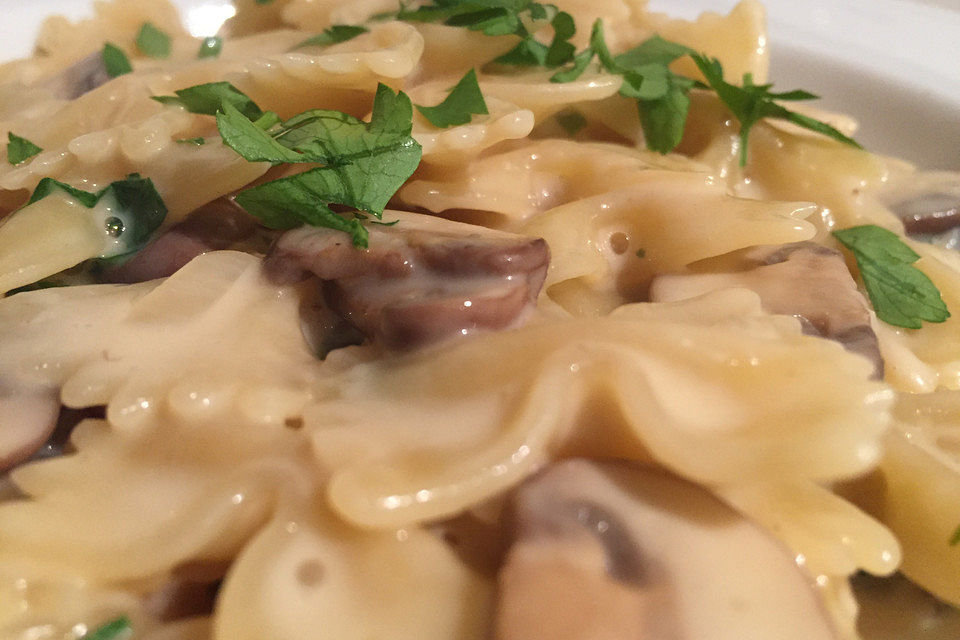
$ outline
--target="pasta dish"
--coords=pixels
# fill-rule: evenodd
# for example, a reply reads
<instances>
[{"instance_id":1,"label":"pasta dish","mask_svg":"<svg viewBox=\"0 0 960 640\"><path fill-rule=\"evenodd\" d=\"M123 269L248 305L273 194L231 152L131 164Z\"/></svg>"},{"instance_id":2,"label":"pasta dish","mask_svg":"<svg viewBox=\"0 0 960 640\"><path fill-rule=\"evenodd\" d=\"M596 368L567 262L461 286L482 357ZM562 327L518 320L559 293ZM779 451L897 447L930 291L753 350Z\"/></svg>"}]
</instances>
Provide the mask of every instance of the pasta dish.
<instances>
[{"instance_id":1,"label":"pasta dish","mask_svg":"<svg viewBox=\"0 0 960 640\"><path fill-rule=\"evenodd\" d=\"M645 0L236 0L236 12L216 37L193 38L165 0L98 1L90 20L47 19L31 57L0 65L0 132L7 144L0 180L0 635L1 640L822 640L957 639L960 635L960 374L960 173L926 171L860 147L853 117L822 110L808 91L771 84L764 9L756 0L688 22L648 10Z\"/></svg>"}]
</instances>

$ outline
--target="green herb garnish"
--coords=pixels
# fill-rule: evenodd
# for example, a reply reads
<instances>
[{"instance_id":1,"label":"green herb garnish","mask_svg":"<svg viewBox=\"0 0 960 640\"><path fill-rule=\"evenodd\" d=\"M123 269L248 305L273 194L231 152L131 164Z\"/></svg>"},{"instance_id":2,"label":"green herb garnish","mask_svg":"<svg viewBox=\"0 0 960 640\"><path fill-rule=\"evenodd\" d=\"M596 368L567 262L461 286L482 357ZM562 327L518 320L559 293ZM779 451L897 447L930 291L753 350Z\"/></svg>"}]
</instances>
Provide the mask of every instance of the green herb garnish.
<instances>
[{"instance_id":1,"label":"green herb garnish","mask_svg":"<svg viewBox=\"0 0 960 640\"><path fill-rule=\"evenodd\" d=\"M343 42L348 41L365 33L368 33L368 29L362 26L354 25L334 25L321 33L305 40L296 45L293 49L298 49L303 47L312 46L322 47Z\"/></svg>"},{"instance_id":2,"label":"green herb garnish","mask_svg":"<svg viewBox=\"0 0 960 640\"><path fill-rule=\"evenodd\" d=\"M194 137L196 138L191 138L179 139L175 141L179 144L190 144L198 146L201 146L205 144L205 138L201 137Z\"/></svg>"},{"instance_id":3,"label":"green herb garnish","mask_svg":"<svg viewBox=\"0 0 960 640\"><path fill-rule=\"evenodd\" d=\"M773 118L784 119L802 127L822 134L848 145L858 148L862 148L858 143L830 125L820 121L789 110L776 103L775 100L788 101L799 101L817 99L815 95L801 90L779 93L771 93L772 84L754 85L751 74L744 74L742 88L728 83L723 78L722 66L719 61L695 53L692 58L720 99L733 113L741 123L741 143L740 163L742 167L746 162L750 129L762 118Z\"/></svg>"},{"instance_id":4,"label":"green herb garnish","mask_svg":"<svg viewBox=\"0 0 960 640\"><path fill-rule=\"evenodd\" d=\"M614 55L608 50L601 19L594 23L589 46L576 55L570 40L577 31L572 17L551 5L522 0L435 0L430 4L412 10L402 9L393 16L400 20L441 23L477 30L489 35L517 35L523 39L516 47L495 61L502 64L551 67L570 65L551 76L552 82L563 83L577 81L596 57L603 69L624 79L619 94L638 101L639 116L648 148L665 154L676 148L682 140L690 107L690 91L695 87L713 89L741 123L741 166L746 163L749 131L762 118L784 119L860 149L859 144L830 125L784 108L775 102L815 99L813 95L803 91L771 92L772 85L756 85L749 74L745 75L742 88L724 81L720 63L687 47L656 36L625 53ZM683 56L691 56L707 80L707 84L673 73L668 66ZM526 25L549 19L554 31L554 38L549 46L537 41Z\"/></svg>"},{"instance_id":5,"label":"green herb garnish","mask_svg":"<svg viewBox=\"0 0 960 640\"><path fill-rule=\"evenodd\" d=\"M443 102L435 106L428 106L416 105L417 110L435 127L442 128L467 124L471 121L473 115L487 115L489 112L480 88L475 70L471 69L458 83Z\"/></svg>"},{"instance_id":6,"label":"green herb garnish","mask_svg":"<svg viewBox=\"0 0 960 640\"><path fill-rule=\"evenodd\" d=\"M29 159L42 152L42 148L30 141L16 135L8 131L7 160L12 165L17 165Z\"/></svg>"},{"instance_id":7,"label":"green herb garnish","mask_svg":"<svg viewBox=\"0 0 960 640\"><path fill-rule=\"evenodd\" d=\"M81 640L119 640L126 637L131 633L132 629L131 621L126 616L122 616L84 635Z\"/></svg>"},{"instance_id":8,"label":"green herb garnish","mask_svg":"<svg viewBox=\"0 0 960 640\"><path fill-rule=\"evenodd\" d=\"M42 179L31 196L27 204L32 204L56 192L64 192L86 208L92 208L105 198L111 199L112 215L106 220L104 232L119 241L115 246L99 257L105 258L128 254L137 251L145 245L155 230L160 227L167 214L167 208L151 180L143 178L136 174L132 174L123 180L113 182L103 190L93 193L82 190L49 177Z\"/></svg>"},{"instance_id":9,"label":"green herb garnish","mask_svg":"<svg viewBox=\"0 0 960 640\"><path fill-rule=\"evenodd\" d=\"M949 542L950 546L955 546L960 545L960 526L954 531L951 537Z\"/></svg>"},{"instance_id":10,"label":"green herb garnish","mask_svg":"<svg viewBox=\"0 0 960 640\"><path fill-rule=\"evenodd\" d=\"M237 99L235 88L225 93L230 99L222 101L216 115L218 128L225 143L248 161L255 162L320 164L325 165L257 186L238 194L235 201L269 228L288 229L305 224L336 229L348 233L357 247L366 247L368 235L359 218L349 219L334 212L329 205L344 205L380 218L388 202L419 165L422 149L411 136L413 105L407 96L381 84L377 89L371 121L367 123L345 113L326 110L310 110L281 123L264 122L270 115L249 108L246 114L235 105L253 105L252 101ZM181 96L190 89L176 92Z\"/></svg>"},{"instance_id":11,"label":"green herb garnish","mask_svg":"<svg viewBox=\"0 0 960 640\"><path fill-rule=\"evenodd\" d=\"M153 100L166 104L173 104L183 106L190 112L207 115L214 115L223 111L224 105L229 104L239 111L247 118L251 120L257 120L266 114L247 96L228 82L215 82L194 86L176 91L176 96L152 96Z\"/></svg>"},{"instance_id":12,"label":"green herb garnish","mask_svg":"<svg viewBox=\"0 0 960 640\"><path fill-rule=\"evenodd\" d=\"M523 39L515 48L495 60L496 63L518 66L538 66L554 68L564 65L574 59L575 46L569 41L577 31L573 17L565 12L557 12L555 7L551 5L540 5L548 8L555 13L550 23L554 31L554 36L549 46L538 41L524 28L522 33L518 33ZM545 17L550 13L545 9Z\"/></svg>"},{"instance_id":13,"label":"green herb garnish","mask_svg":"<svg viewBox=\"0 0 960 640\"><path fill-rule=\"evenodd\" d=\"M132 72L133 68L126 54L120 48L110 43L108 43L103 46L102 55L104 65L108 75L113 78Z\"/></svg>"},{"instance_id":14,"label":"green herb garnish","mask_svg":"<svg viewBox=\"0 0 960 640\"><path fill-rule=\"evenodd\" d=\"M558 123L571 137L574 136L587 126L587 119L578 111L570 110L559 113L556 117Z\"/></svg>"},{"instance_id":15,"label":"green herb garnish","mask_svg":"<svg viewBox=\"0 0 960 640\"><path fill-rule=\"evenodd\" d=\"M918 329L922 327L921 321L941 323L951 316L937 288L927 276L912 264L921 258L895 233L874 225L865 225L832 232L838 241L853 253L870 299L879 318L892 325L905 328Z\"/></svg>"},{"instance_id":16,"label":"green herb garnish","mask_svg":"<svg viewBox=\"0 0 960 640\"><path fill-rule=\"evenodd\" d=\"M207 37L202 40L197 55L197 59L218 58L222 50L223 43L223 39L217 36L213 36L211 37Z\"/></svg>"},{"instance_id":17,"label":"green herb garnish","mask_svg":"<svg viewBox=\"0 0 960 640\"><path fill-rule=\"evenodd\" d=\"M511 35L528 36L529 32L524 25L524 21L544 20L557 9L551 5L545 5L527 0L433 0L432 4L426 4L414 10L401 9L397 14L396 19L415 22L442 22L447 25L465 27L492 36Z\"/></svg>"},{"instance_id":18,"label":"green herb garnish","mask_svg":"<svg viewBox=\"0 0 960 640\"><path fill-rule=\"evenodd\" d=\"M153 58L164 59L170 56L172 49L170 37L164 32L148 21L141 26L135 41L138 49L145 55Z\"/></svg>"}]
</instances>

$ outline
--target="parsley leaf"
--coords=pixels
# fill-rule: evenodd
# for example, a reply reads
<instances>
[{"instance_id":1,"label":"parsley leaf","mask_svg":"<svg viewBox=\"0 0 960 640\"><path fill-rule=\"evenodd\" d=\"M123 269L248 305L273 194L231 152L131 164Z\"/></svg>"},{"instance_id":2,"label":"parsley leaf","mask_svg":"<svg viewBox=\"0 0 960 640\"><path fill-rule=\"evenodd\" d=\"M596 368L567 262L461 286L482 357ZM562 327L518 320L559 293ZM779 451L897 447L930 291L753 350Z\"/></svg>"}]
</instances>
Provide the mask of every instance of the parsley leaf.
<instances>
[{"instance_id":1,"label":"parsley leaf","mask_svg":"<svg viewBox=\"0 0 960 640\"><path fill-rule=\"evenodd\" d=\"M432 4L424 5L414 10L401 9L396 16L398 20L417 22L442 22L450 26L460 26L492 36L509 35L517 35L524 38L530 34L524 22L550 19L556 11L555 7L526 0L434 0Z\"/></svg>"},{"instance_id":2,"label":"parsley leaf","mask_svg":"<svg viewBox=\"0 0 960 640\"><path fill-rule=\"evenodd\" d=\"M728 83L724 80L722 66L718 60L699 54L692 54L692 58L720 99L730 110L741 123L741 146L740 165L745 166L748 152L749 133L752 127L763 118L776 118L786 120L805 128L822 134L848 145L858 148L862 148L857 142L828 124L789 110L773 101L778 100L792 101L815 99L813 94L798 90L778 94L770 91L772 85L755 85L750 74L744 74L742 88Z\"/></svg>"},{"instance_id":3,"label":"parsley leaf","mask_svg":"<svg viewBox=\"0 0 960 640\"><path fill-rule=\"evenodd\" d=\"M695 80L673 73L668 66L678 58L694 53L688 47L654 36L637 47L615 57L613 61L617 67L625 71L625 81L620 92L623 96L637 98L641 123L648 148L663 154L669 153L682 141L690 106L689 92L696 84Z\"/></svg>"},{"instance_id":4,"label":"parsley leaf","mask_svg":"<svg viewBox=\"0 0 960 640\"><path fill-rule=\"evenodd\" d=\"M323 162L323 158L314 159L282 145L273 137L229 103L225 103L221 113L217 114L217 125L224 143L231 147L248 161L255 162L288 163L313 162Z\"/></svg>"},{"instance_id":5,"label":"parsley leaf","mask_svg":"<svg viewBox=\"0 0 960 640\"><path fill-rule=\"evenodd\" d=\"M576 49L569 41L576 33L576 27L574 19L569 13L560 11L551 22L554 32L554 36L546 56L546 67L557 67L567 63L573 59Z\"/></svg>"},{"instance_id":6,"label":"parsley leaf","mask_svg":"<svg viewBox=\"0 0 960 640\"><path fill-rule=\"evenodd\" d=\"M224 112L216 118L225 142L249 161L304 163L319 163L325 165L254 187L239 194L235 201L270 228L286 229L306 224L337 229L350 234L356 246L367 247L367 233L359 219L347 219L330 209L331 204L345 205L380 217L388 202L419 165L422 149L411 136L413 107L408 97L380 84L375 98L372 117L369 123L340 112L324 110L307 111L281 124L278 131L272 135L259 127L232 105L224 105Z\"/></svg>"},{"instance_id":7,"label":"parsley leaf","mask_svg":"<svg viewBox=\"0 0 960 640\"><path fill-rule=\"evenodd\" d=\"M680 143L685 128L690 105L689 91L697 84L694 80L674 73L668 67L677 58L694 53L690 48L654 36L635 48L616 56L611 53L606 43L602 20L597 20L593 25L589 48L575 57L573 66L554 75L550 81L562 83L574 81L580 77L596 55L604 69L623 78L620 90L620 95L638 100L639 116L648 148L661 153L669 153Z\"/></svg>"},{"instance_id":8,"label":"parsley leaf","mask_svg":"<svg viewBox=\"0 0 960 640\"><path fill-rule=\"evenodd\" d=\"M191 138L179 139L175 141L179 144L190 144L198 146L201 146L205 144L205 138L201 137L194 137L196 138Z\"/></svg>"},{"instance_id":9,"label":"parsley leaf","mask_svg":"<svg viewBox=\"0 0 960 640\"><path fill-rule=\"evenodd\" d=\"M175 91L176 96L152 96L153 100L166 104L174 104L184 106L189 112L208 115L214 115L224 110L224 105L230 104L250 120L256 120L266 115L251 99L228 82L215 82L198 85Z\"/></svg>"},{"instance_id":10,"label":"parsley leaf","mask_svg":"<svg viewBox=\"0 0 960 640\"><path fill-rule=\"evenodd\" d=\"M167 214L167 208L151 180L143 178L137 174L131 174L123 180L113 182L103 190L93 193L82 190L49 177L42 179L31 196L27 204L32 204L58 191L64 192L86 208L93 208L104 198L111 198L111 217L107 219L105 232L119 240L117 246L99 257L113 257L134 252L143 247L156 229L160 227Z\"/></svg>"},{"instance_id":11,"label":"parsley leaf","mask_svg":"<svg viewBox=\"0 0 960 640\"><path fill-rule=\"evenodd\" d=\"M435 127L442 128L467 124L471 121L473 114L480 115L485 115L489 113L477 79L476 71L472 68L458 83L443 102L435 106L426 106L416 105L417 110Z\"/></svg>"},{"instance_id":12,"label":"parsley leaf","mask_svg":"<svg viewBox=\"0 0 960 640\"><path fill-rule=\"evenodd\" d=\"M126 54L118 47L110 43L106 43L103 48L102 52L102 56L107 74L112 78L132 72L133 68Z\"/></svg>"},{"instance_id":13,"label":"parsley leaf","mask_svg":"<svg viewBox=\"0 0 960 640\"><path fill-rule=\"evenodd\" d=\"M555 34L549 46L542 43L535 39L532 34L526 33L523 40L510 51L497 58L496 63L516 66L537 66L555 68L563 65L573 60L575 52L575 46L569 41L577 31L573 17L565 12L557 12L550 22Z\"/></svg>"},{"instance_id":14,"label":"parsley leaf","mask_svg":"<svg viewBox=\"0 0 960 640\"><path fill-rule=\"evenodd\" d=\"M367 28L357 25L334 25L319 34L307 39L292 48L297 49L309 46L319 46L321 47L348 41L358 36L370 32Z\"/></svg>"},{"instance_id":15,"label":"parsley leaf","mask_svg":"<svg viewBox=\"0 0 960 640\"><path fill-rule=\"evenodd\" d=\"M84 635L81 640L120 640L129 636L132 629L130 620L126 616L122 616Z\"/></svg>"},{"instance_id":16,"label":"parsley leaf","mask_svg":"<svg viewBox=\"0 0 960 640\"><path fill-rule=\"evenodd\" d=\"M558 123L570 136L574 136L587 126L587 120L579 111L573 110L567 110L555 116Z\"/></svg>"},{"instance_id":17,"label":"parsley leaf","mask_svg":"<svg viewBox=\"0 0 960 640\"><path fill-rule=\"evenodd\" d=\"M950 314L937 288L923 272L912 266L920 257L893 232L874 225L864 225L833 232L834 237L849 250L853 252L868 294L878 317L891 325L913 329L920 329L922 320L939 323L949 318Z\"/></svg>"},{"instance_id":18,"label":"parsley leaf","mask_svg":"<svg viewBox=\"0 0 960 640\"><path fill-rule=\"evenodd\" d=\"M214 58L218 58L222 50L223 43L223 39L217 36L213 36L211 37L207 37L202 40L197 55L197 59Z\"/></svg>"},{"instance_id":19,"label":"parsley leaf","mask_svg":"<svg viewBox=\"0 0 960 640\"><path fill-rule=\"evenodd\" d=\"M143 54L153 58L168 58L172 50L170 37L165 33L150 22L145 22L141 27L137 35L135 40L137 47Z\"/></svg>"},{"instance_id":20,"label":"parsley leaf","mask_svg":"<svg viewBox=\"0 0 960 640\"><path fill-rule=\"evenodd\" d=\"M12 165L18 165L40 153L43 149L30 141L16 135L8 131L7 160Z\"/></svg>"}]
</instances>

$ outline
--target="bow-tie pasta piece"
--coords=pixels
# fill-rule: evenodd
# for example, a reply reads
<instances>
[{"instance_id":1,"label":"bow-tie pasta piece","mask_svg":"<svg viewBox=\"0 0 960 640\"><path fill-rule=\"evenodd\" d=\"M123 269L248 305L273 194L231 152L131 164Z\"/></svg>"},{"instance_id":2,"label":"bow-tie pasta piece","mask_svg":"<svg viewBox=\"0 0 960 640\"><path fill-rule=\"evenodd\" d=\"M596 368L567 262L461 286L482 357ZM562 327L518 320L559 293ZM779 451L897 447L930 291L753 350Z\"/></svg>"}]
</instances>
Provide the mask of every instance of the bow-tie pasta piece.
<instances>
[{"instance_id":1,"label":"bow-tie pasta piece","mask_svg":"<svg viewBox=\"0 0 960 640\"><path fill-rule=\"evenodd\" d=\"M303 464L307 460L305 441L292 432L270 435L255 433L237 437L243 428L231 422L179 423L170 420L161 431L119 438L105 422L87 421L77 427L72 441L78 453L23 466L13 471L13 480L27 498L0 504L0 564L36 558L55 573L68 573L99 584L128 583L128 588L146 595L158 589L174 572L189 564L217 567L230 560L277 506L285 501L309 499L316 491L313 476Z\"/></svg>"},{"instance_id":2,"label":"bow-tie pasta piece","mask_svg":"<svg viewBox=\"0 0 960 640\"><path fill-rule=\"evenodd\" d=\"M423 148L422 161L428 165L444 167L467 163L488 148L507 140L519 140L529 135L534 125L534 117L531 112L499 99L487 97L485 101L489 111L488 115L476 116L467 124L441 129L433 126L418 112L414 117L413 136ZM445 94L442 84L414 89L411 96L416 104L438 104Z\"/></svg>"},{"instance_id":3,"label":"bow-tie pasta piece","mask_svg":"<svg viewBox=\"0 0 960 640\"><path fill-rule=\"evenodd\" d=\"M814 210L814 206L800 203L766 202L731 197L713 177L702 173L650 170L638 173L634 185L565 204L530 218L520 229L521 233L544 238L554 250L546 285L549 295L573 313L590 315L608 312L622 303L646 299L650 281L656 274L679 271L691 263L755 245L788 243L810 239L815 233L813 225L805 220Z\"/></svg>"},{"instance_id":4,"label":"bow-tie pasta piece","mask_svg":"<svg viewBox=\"0 0 960 640\"><path fill-rule=\"evenodd\" d=\"M359 640L393 638L400 640L477 640L488 637L491 586L465 566L441 540L416 527L387 532L364 532L347 527L322 513L272 523L245 549L228 576L220 598L214 636L215 640Z\"/></svg>"},{"instance_id":5,"label":"bow-tie pasta piece","mask_svg":"<svg viewBox=\"0 0 960 640\"><path fill-rule=\"evenodd\" d=\"M653 12L648 9L649 0L626 0L631 9L629 21L611 23L612 32L632 42L657 34L667 40L677 42L719 59L724 67L726 79L732 82L739 82L745 73L750 73L758 84L767 81L769 66L769 51L766 24L766 10L758 0L742 0L726 16L706 11L693 21L672 18L665 14ZM699 72L691 59L682 59L676 63L676 72L692 77L700 77Z\"/></svg>"},{"instance_id":6,"label":"bow-tie pasta piece","mask_svg":"<svg viewBox=\"0 0 960 640\"><path fill-rule=\"evenodd\" d=\"M498 214L497 226L509 226L521 223L534 215L564 204L631 186L649 170L698 171L706 175L708 168L679 156L667 156L610 144L573 142L568 140L547 139L533 142L520 149L485 155L462 167L433 166L421 169L399 192L403 203L425 208L438 214L451 210L468 210Z\"/></svg>"},{"instance_id":7,"label":"bow-tie pasta piece","mask_svg":"<svg viewBox=\"0 0 960 640\"><path fill-rule=\"evenodd\" d=\"M349 3L338 0L292 0L283 6L282 17L284 22L300 30L320 32L332 26L345 24L352 25L364 23L373 16L397 11L398 5L395 0L353 0Z\"/></svg>"},{"instance_id":8,"label":"bow-tie pasta piece","mask_svg":"<svg viewBox=\"0 0 960 640\"><path fill-rule=\"evenodd\" d=\"M960 413L960 392L942 390L931 394L900 394L895 409L895 426L886 437L884 457L876 473L844 489L847 494L894 531L903 548L903 563L900 570L912 581L939 598L956 606L960 604L960 589L953 577L960 568L960 554L954 542L960 521L956 506L960 496L960 429L957 424Z\"/></svg>"},{"instance_id":9,"label":"bow-tie pasta piece","mask_svg":"<svg viewBox=\"0 0 960 640\"><path fill-rule=\"evenodd\" d=\"M333 472L328 491L332 506L348 520L370 527L390 527L452 515L517 483L563 446L568 436L582 442L617 429L629 444L624 448L639 459L653 459L687 477L710 484L760 478L831 479L861 472L876 462L890 398L883 385L868 380L872 366L831 343L802 335L795 319L761 315L756 295L745 299L753 318L730 314L745 307L742 291L674 305L638 305L607 318L589 320L547 319L520 329L487 335L380 363L359 364L327 379L303 417L320 464ZM586 418L599 397L617 414L611 423Z\"/></svg>"},{"instance_id":10,"label":"bow-tie pasta piece","mask_svg":"<svg viewBox=\"0 0 960 640\"><path fill-rule=\"evenodd\" d=\"M247 254L226 251L203 254L165 281L118 287L107 285L48 290L15 296L0 303L0 314L11 321L4 324L0 345L4 374L19 375L32 370L38 383L63 387L62 402L75 407L106 405L108 418L119 429L133 429L157 423L165 411L187 420L213 415L225 420L281 427L287 419L295 419L310 396L310 383L317 375L318 364L305 343L299 325L300 296L295 288L272 286L261 277L260 259Z\"/></svg>"}]
</instances>

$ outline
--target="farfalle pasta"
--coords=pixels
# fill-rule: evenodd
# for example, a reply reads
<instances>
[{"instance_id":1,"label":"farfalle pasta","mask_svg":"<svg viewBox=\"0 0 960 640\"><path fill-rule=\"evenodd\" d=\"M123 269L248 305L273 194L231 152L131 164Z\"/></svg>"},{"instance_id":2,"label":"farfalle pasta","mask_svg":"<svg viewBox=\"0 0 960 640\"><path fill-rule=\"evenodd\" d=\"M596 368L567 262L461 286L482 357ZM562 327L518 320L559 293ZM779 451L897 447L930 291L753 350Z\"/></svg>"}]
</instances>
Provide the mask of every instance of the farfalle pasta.
<instances>
[{"instance_id":1,"label":"farfalle pasta","mask_svg":"<svg viewBox=\"0 0 960 640\"><path fill-rule=\"evenodd\" d=\"M313 640L609 638L887 640L896 629L938 640L960 625L959 605L958 344L957 173L930 174L856 147L853 119L795 103L809 94L771 92L763 7L752 0L690 22L651 12L644 0L557 1L240 0L215 40L190 36L166 2L99 1L91 20L49 19L32 57L0 66L0 132L10 140L0 175L0 503L0 639Z\"/></svg>"}]
</instances>

